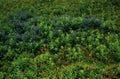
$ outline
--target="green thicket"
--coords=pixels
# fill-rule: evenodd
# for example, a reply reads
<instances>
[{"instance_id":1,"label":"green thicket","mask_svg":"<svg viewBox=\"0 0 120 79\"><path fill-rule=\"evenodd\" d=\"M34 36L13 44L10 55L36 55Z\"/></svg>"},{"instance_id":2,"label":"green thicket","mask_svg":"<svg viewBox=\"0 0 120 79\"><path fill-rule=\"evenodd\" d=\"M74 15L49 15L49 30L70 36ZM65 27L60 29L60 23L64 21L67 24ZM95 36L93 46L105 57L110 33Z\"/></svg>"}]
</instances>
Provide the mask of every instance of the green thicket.
<instances>
[{"instance_id":1,"label":"green thicket","mask_svg":"<svg viewBox=\"0 0 120 79\"><path fill-rule=\"evenodd\" d=\"M0 79L80 79L88 79L86 78L93 79L119 79L120 77L120 19L120 0L99 0L98 1L94 0L69 0L71 1L65 0L9 0L11 1L5 0L1 0L0 3L0 61Z\"/></svg>"}]
</instances>

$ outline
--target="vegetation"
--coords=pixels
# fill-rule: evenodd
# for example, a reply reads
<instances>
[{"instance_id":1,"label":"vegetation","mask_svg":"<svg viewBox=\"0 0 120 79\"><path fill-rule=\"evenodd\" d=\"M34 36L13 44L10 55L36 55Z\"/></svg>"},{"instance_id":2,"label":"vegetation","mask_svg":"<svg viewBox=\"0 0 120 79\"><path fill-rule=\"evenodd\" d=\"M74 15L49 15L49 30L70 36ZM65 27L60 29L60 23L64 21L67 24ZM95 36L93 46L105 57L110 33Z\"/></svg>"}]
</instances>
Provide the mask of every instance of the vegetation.
<instances>
[{"instance_id":1,"label":"vegetation","mask_svg":"<svg viewBox=\"0 0 120 79\"><path fill-rule=\"evenodd\" d=\"M120 77L120 19L120 1L118 0L60 0L5 0L1 0L0 3L0 61L0 79L119 79Z\"/></svg>"}]
</instances>

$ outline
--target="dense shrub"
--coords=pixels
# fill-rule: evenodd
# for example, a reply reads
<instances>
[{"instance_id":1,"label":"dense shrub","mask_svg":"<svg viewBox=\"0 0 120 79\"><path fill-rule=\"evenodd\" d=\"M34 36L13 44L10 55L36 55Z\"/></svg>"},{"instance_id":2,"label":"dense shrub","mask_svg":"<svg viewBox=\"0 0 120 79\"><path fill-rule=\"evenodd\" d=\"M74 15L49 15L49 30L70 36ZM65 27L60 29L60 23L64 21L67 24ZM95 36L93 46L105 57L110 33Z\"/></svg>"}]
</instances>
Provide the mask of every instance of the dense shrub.
<instances>
[{"instance_id":1,"label":"dense shrub","mask_svg":"<svg viewBox=\"0 0 120 79\"><path fill-rule=\"evenodd\" d=\"M119 17L119 11L117 6L115 6L113 2L109 2L105 0L101 1L77 1L71 0L70 2L54 0L46 0L46 2L42 0L32 0L30 1L26 0L16 1L12 0L12 2L10 1L6 2L4 6L1 4L5 2L1 0L0 5L4 7L5 11L1 9L0 10L1 11L6 14L3 18L3 14L0 15L0 70L0 79L37 79L35 78L44 79L70 79L68 78L76 79L80 78L84 79L88 78L92 79L96 78L100 79L109 78L119 78L120 70L119 66L120 56L120 39ZM13 12L6 13L7 9L5 5L6 5L11 6L10 10ZM13 1L16 4L11 5ZM26 4L27 6L23 6ZM34 6L31 4L35 4Z\"/></svg>"}]
</instances>

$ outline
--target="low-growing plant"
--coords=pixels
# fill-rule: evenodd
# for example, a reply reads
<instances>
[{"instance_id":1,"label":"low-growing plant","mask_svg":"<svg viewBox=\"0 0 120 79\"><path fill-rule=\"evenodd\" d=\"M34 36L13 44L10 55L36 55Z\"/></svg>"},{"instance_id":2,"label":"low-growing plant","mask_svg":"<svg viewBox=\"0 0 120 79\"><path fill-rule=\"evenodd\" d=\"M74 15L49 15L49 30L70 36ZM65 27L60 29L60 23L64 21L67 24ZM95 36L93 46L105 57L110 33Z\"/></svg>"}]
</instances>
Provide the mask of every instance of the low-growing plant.
<instances>
[{"instance_id":1,"label":"low-growing plant","mask_svg":"<svg viewBox=\"0 0 120 79\"><path fill-rule=\"evenodd\" d=\"M44 1L42 0L24 0L18 1L12 0L8 1L0 1L1 10L0 19L0 75L0 79L56 79L60 78L61 79L76 79L80 78L84 79L88 78L93 79L115 78L119 78L119 74L120 74L119 70L120 52L119 47L120 49L120 43L119 18L119 9L118 4L115 6L116 2L110 2L109 0L97 1L93 0L91 1L79 0L75 1L73 0L69 1L49 0Z\"/></svg>"}]
</instances>

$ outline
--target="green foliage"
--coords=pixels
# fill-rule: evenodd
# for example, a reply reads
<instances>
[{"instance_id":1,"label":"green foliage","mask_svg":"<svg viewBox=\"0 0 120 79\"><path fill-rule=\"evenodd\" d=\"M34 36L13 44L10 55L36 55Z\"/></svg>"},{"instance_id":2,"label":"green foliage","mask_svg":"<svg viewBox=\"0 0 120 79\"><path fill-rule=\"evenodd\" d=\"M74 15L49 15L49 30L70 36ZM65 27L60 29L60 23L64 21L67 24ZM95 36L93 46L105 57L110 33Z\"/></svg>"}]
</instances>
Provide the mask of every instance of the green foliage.
<instances>
[{"instance_id":1,"label":"green foliage","mask_svg":"<svg viewBox=\"0 0 120 79\"><path fill-rule=\"evenodd\" d=\"M107 79L105 78L119 79L120 77L120 49L120 29L119 24L120 26L119 19L120 13L118 1L103 0L101 1L92 0L85 1L87 0L78 0L74 1L74 0L69 1L65 0L20 0L21 1L16 0L12 0L8 1L7 0L3 1L0 1L0 11L2 12L0 15L0 73L0 79L80 79L78 78L85 79Z\"/></svg>"}]
</instances>

